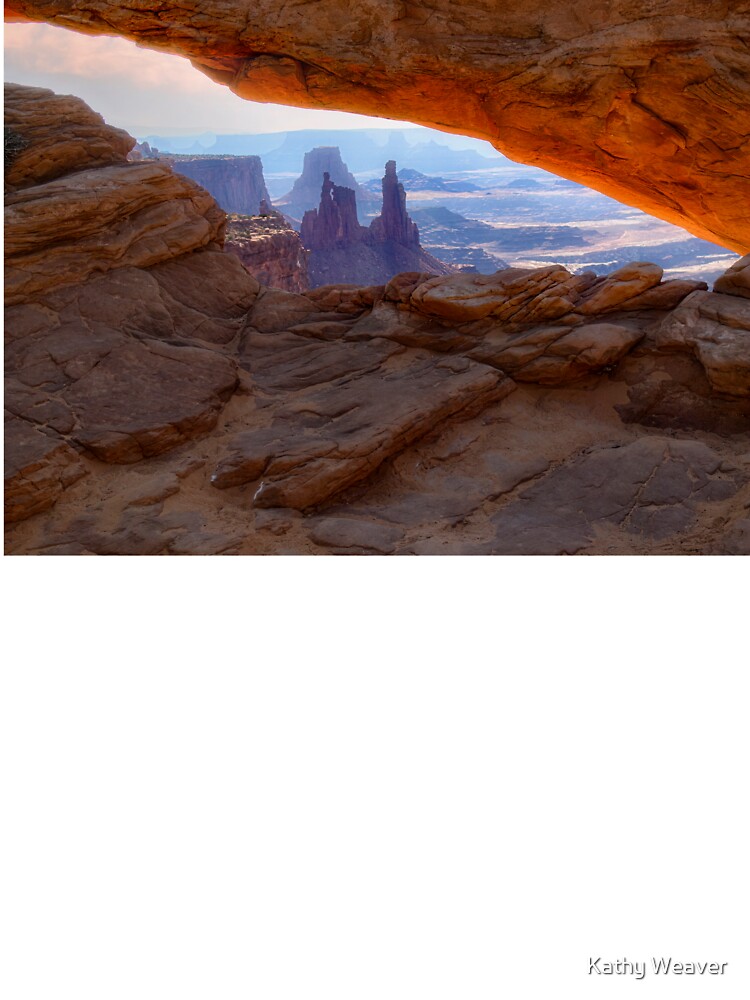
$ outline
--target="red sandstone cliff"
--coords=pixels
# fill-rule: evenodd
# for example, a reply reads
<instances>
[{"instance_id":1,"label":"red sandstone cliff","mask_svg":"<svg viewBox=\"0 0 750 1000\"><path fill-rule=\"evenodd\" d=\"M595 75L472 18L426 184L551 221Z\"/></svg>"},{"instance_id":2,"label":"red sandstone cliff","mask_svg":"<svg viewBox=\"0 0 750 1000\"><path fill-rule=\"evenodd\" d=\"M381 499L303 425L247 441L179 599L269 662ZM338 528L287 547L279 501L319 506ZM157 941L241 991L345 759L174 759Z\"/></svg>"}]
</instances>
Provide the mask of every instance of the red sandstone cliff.
<instances>
[{"instance_id":1,"label":"red sandstone cliff","mask_svg":"<svg viewBox=\"0 0 750 1000\"><path fill-rule=\"evenodd\" d=\"M419 233L416 224L409 218L406 208L406 195L402 184L398 182L395 160L386 162L386 171L382 181L383 203L380 217L372 221L370 228L373 240L377 242L384 242L390 240L407 247L419 247Z\"/></svg>"},{"instance_id":2,"label":"red sandstone cliff","mask_svg":"<svg viewBox=\"0 0 750 1000\"><path fill-rule=\"evenodd\" d=\"M262 215L252 217L235 215L230 216L227 223L225 250L239 258L245 268L263 285L292 292L304 292L310 288L307 263L307 254L297 233L278 212L270 211Z\"/></svg>"}]
</instances>

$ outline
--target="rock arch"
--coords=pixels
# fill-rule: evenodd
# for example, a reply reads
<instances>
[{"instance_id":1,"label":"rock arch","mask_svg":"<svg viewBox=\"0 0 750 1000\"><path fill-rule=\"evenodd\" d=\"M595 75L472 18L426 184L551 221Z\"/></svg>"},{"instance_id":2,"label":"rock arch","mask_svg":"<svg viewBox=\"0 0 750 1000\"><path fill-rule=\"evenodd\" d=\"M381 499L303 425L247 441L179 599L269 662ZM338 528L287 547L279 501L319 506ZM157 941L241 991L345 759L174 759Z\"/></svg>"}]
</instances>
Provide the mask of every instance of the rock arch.
<instances>
[{"instance_id":1,"label":"rock arch","mask_svg":"<svg viewBox=\"0 0 750 1000\"><path fill-rule=\"evenodd\" d=\"M143 45L189 57L196 68L248 99L398 118L486 139L507 155L578 181L742 253L750 250L750 201L747 197L750 138L750 1L741 0L594 0L584 5L567 0L470 0L363 0L353 8L338 0L282 5L273 0L228 4L222 0L165 0L151 9L101 0L6 0L6 19L44 21L89 33L119 34Z\"/></svg>"}]
</instances>

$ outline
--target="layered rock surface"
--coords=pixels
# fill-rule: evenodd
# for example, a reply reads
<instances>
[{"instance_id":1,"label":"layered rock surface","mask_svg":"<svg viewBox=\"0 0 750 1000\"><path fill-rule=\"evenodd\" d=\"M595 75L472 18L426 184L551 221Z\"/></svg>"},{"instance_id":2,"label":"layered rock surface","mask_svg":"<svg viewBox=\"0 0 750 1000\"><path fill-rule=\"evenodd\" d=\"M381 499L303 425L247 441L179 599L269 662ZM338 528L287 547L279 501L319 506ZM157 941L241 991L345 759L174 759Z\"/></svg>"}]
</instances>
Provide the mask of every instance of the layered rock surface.
<instances>
[{"instance_id":1,"label":"layered rock surface","mask_svg":"<svg viewBox=\"0 0 750 1000\"><path fill-rule=\"evenodd\" d=\"M173 182L184 192L198 191L187 179L165 180L163 163L78 164L73 172L15 191L5 211L28 203L24 226L12 229L8 275L15 297L6 312L6 548L13 553L187 554L301 552L382 553L747 552L750 502L750 307L740 263L726 278L726 292L709 292L697 282L665 282L654 264L633 264L605 278L571 274L563 268L511 269L492 275L405 273L380 286L335 285L300 294L261 286L233 255L220 250L223 216L206 192L182 198L195 207L186 231L175 213ZM78 202L90 206L78 235L61 211L59 248L50 238L44 211L73 180ZM147 202L134 210L122 196L134 176L143 176ZM160 248L156 256L94 253L94 238L103 246Z\"/></svg>"},{"instance_id":2,"label":"layered rock surface","mask_svg":"<svg viewBox=\"0 0 750 1000\"><path fill-rule=\"evenodd\" d=\"M750 59L745 43L750 29L750 6L746 0L647 0L592 4L535 0L512 6L451 0L416 2L362 0L354 10L338 0L322 0L306 7L302 18L296 6L258 0L249 16L246 4L207 0L197 9L167 0L151 9L98 0L73 7L62 0L6 0L6 18L45 21L92 33L119 34L145 45L187 56L198 69L248 99L388 116L487 139L512 158L540 166L593 187L744 254L750 249L750 209L746 198L747 144L750 133Z\"/></svg>"},{"instance_id":3,"label":"layered rock surface","mask_svg":"<svg viewBox=\"0 0 750 1000\"><path fill-rule=\"evenodd\" d=\"M5 192L14 191L49 181L81 169L124 163L136 141L125 132L108 125L78 97L58 95L50 90L5 83L4 88L4 108L6 139L9 132L18 139L17 151L5 165Z\"/></svg>"},{"instance_id":4,"label":"layered rock surface","mask_svg":"<svg viewBox=\"0 0 750 1000\"><path fill-rule=\"evenodd\" d=\"M297 232L292 229L280 213L268 210L265 214L250 217L234 215L229 218L226 233L225 250L235 255L249 272L263 285L294 292L305 292L310 286L307 264L307 254Z\"/></svg>"}]
</instances>

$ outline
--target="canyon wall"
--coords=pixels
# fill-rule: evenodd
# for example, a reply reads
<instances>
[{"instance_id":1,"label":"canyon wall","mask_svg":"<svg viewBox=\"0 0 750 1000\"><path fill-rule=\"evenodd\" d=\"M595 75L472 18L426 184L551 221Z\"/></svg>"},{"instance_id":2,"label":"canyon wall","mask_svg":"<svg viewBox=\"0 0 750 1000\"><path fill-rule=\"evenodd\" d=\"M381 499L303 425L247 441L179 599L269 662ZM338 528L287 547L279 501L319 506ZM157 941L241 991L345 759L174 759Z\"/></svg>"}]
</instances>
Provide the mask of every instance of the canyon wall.
<instances>
[{"instance_id":1,"label":"canyon wall","mask_svg":"<svg viewBox=\"0 0 750 1000\"><path fill-rule=\"evenodd\" d=\"M44 21L90 33L119 34L150 47L187 56L197 68L247 99L318 108L331 108L400 119L486 139L513 159L539 166L578 181L744 254L750 247L750 203L746 197L750 127L750 0L615 0L582 4L568 0L529 0L498 5L494 0L362 0L352 9L340 0L323 0L307 5L301 18L298 6L258 0L251 9L236 0L206 0L198 8L166 0L154 8L125 6L112 0L6 0L7 19Z\"/></svg>"},{"instance_id":2,"label":"canyon wall","mask_svg":"<svg viewBox=\"0 0 750 1000\"><path fill-rule=\"evenodd\" d=\"M265 184L261 159L257 156L228 157L196 157L168 156L168 160L176 172L190 178L208 191L225 212L249 215L257 215L262 199L270 205L270 197Z\"/></svg>"},{"instance_id":3,"label":"canyon wall","mask_svg":"<svg viewBox=\"0 0 750 1000\"><path fill-rule=\"evenodd\" d=\"M246 269L263 285L292 292L303 292L311 288L308 274L307 255L299 235L285 220L281 213L269 211L263 215L251 217L243 216L230 216L227 223L225 250L238 258Z\"/></svg>"}]
</instances>

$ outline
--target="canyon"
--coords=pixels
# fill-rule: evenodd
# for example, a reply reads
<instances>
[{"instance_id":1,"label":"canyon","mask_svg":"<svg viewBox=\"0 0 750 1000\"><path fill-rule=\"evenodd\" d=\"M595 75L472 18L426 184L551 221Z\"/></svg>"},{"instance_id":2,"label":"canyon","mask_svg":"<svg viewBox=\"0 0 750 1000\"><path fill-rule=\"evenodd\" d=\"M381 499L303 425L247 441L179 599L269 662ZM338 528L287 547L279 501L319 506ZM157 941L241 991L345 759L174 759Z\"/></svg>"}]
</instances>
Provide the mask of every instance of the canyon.
<instances>
[{"instance_id":1,"label":"canyon","mask_svg":"<svg viewBox=\"0 0 750 1000\"><path fill-rule=\"evenodd\" d=\"M574 274L559 265L506 269L490 274L408 272L369 287L338 283L300 293L262 286L224 246L227 218L206 191L162 162L127 162L135 140L106 124L81 101L38 88L6 86L6 477L6 552L21 554L359 553L364 554L747 553L750 538L750 258L741 259L709 290L702 281L665 280L659 266L637 261L606 276Z\"/></svg>"}]
</instances>

